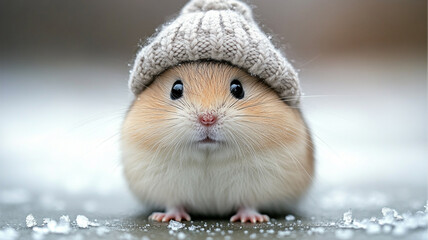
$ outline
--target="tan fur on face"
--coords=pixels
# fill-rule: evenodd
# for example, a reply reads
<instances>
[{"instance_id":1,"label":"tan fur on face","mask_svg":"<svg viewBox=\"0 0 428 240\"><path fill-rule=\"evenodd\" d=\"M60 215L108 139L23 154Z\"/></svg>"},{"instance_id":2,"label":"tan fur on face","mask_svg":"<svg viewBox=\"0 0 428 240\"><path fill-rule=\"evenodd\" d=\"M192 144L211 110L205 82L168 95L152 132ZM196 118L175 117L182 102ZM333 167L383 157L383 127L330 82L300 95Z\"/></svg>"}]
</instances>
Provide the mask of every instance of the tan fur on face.
<instances>
[{"instance_id":1,"label":"tan fur on face","mask_svg":"<svg viewBox=\"0 0 428 240\"><path fill-rule=\"evenodd\" d=\"M122 134L122 146L124 170L131 189L143 202L163 207L184 206L191 211L206 214L225 214L240 206L259 208L269 204L287 204L297 199L306 189L310 183L313 172L313 160L312 143L306 126L299 111L288 106L279 99L278 95L259 80L234 67L222 63L206 62L184 64L168 70L159 76L134 102L124 122ZM200 148L197 143L199 124L197 115L205 112L215 112L218 116L216 135L222 141L216 148ZM242 84L245 94L244 99L235 99L230 92L230 84L233 79L239 80ZM176 100L170 99L170 92L174 82L180 78L184 85L183 97Z\"/></svg>"}]
</instances>

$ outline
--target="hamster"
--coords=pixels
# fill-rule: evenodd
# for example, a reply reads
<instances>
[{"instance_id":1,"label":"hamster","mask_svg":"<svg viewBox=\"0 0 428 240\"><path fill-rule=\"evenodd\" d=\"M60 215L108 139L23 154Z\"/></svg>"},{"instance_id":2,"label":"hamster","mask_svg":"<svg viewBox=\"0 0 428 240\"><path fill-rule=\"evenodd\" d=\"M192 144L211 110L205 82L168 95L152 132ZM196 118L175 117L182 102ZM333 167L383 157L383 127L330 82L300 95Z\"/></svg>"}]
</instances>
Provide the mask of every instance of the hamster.
<instances>
[{"instance_id":1,"label":"hamster","mask_svg":"<svg viewBox=\"0 0 428 240\"><path fill-rule=\"evenodd\" d=\"M166 211L153 213L149 218L156 221L183 220L191 220L190 214L222 216L233 215L229 220L254 223L268 221L269 217L259 210L278 211L297 202L310 185L314 171L313 147L310 132L298 108L287 105L276 93L259 79L238 68L223 62L207 61L196 61L182 64L168 69L158 76L133 102L124 120L121 137L122 159L125 176L133 193L145 204Z\"/></svg>"}]
</instances>

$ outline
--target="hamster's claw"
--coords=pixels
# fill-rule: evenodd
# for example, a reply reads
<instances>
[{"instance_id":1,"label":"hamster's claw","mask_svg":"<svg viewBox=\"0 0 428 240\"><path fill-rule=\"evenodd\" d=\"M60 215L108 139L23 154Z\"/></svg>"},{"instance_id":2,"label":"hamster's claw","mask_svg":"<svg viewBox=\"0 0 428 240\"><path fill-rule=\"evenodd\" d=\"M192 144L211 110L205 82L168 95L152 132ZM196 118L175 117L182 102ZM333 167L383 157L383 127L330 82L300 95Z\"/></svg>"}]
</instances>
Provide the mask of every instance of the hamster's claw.
<instances>
[{"instance_id":1,"label":"hamster's claw","mask_svg":"<svg viewBox=\"0 0 428 240\"><path fill-rule=\"evenodd\" d=\"M240 208L236 214L232 216L230 220L231 222L235 222L240 220L243 223L249 221L247 222L255 223L260 222L260 223L269 221L269 217L266 215L261 214L257 211L253 209L249 208Z\"/></svg>"},{"instance_id":2,"label":"hamster's claw","mask_svg":"<svg viewBox=\"0 0 428 240\"><path fill-rule=\"evenodd\" d=\"M183 219L187 221L190 221L191 219L190 215L182 208L179 208L175 209L171 209L164 213L162 212L156 212L152 213L149 217L150 220L152 220L160 222L168 222L171 220L173 220L181 222Z\"/></svg>"}]
</instances>

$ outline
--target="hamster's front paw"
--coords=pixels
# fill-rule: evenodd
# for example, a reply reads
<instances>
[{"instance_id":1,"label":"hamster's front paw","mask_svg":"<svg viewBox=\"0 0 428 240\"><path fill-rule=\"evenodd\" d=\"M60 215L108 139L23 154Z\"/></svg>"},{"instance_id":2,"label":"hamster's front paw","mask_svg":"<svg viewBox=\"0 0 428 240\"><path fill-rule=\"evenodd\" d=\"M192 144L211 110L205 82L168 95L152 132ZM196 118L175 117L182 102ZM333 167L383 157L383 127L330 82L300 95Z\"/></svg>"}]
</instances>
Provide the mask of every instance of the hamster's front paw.
<instances>
[{"instance_id":1,"label":"hamster's front paw","mask_svg":"<svg viewBox=\"0 0 428 240\"><path fill-rule=\"evenodd\" d=\"M190 215L181 207L177 207L179 208L175 208L169 209L165 212L156 212L152 213L149 217L150 220L152 220L160 222L167 222L171 220L179 221L179 222L183 219L187 221L190 221L191 219Z\"/></svg>"},{"instance_id":2,"label":"hamster's front paw","mask_svg":"<svg viewBox=\"0 0 428 240\"><path fill-rule=\"evenodd\" d=\"M247 221L252 223L263 222L267 222L269 221L269 217L266 215L261 214L257 211L255 209L249 208L241 207L235 215L231 217L230 221L232 222L241 221L242 223L247 222Z\"/></svg>"}]
</instances>

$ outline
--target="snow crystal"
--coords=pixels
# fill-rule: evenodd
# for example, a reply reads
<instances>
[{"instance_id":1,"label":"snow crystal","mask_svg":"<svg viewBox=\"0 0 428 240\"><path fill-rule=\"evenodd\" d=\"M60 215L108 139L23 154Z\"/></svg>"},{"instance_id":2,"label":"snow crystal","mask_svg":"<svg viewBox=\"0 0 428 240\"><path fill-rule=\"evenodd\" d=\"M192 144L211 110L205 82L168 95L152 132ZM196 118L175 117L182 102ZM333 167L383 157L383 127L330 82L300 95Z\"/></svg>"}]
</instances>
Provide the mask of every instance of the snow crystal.
<instances>
[{"instance_id":1,"label":"snow crystal","mask_svg":"<svg viewBox=\"0 0 428 240\"><path fill-rule=\"evenodd\" d=\"M182 240L183 239L187 238L186 237L186 234L182 232L180 232L179 234L178 232L177 238Z\"/></svg>"},{"instance_id":2,"label":"snow crystal","mask_svg":"<svg viewBox=\"0 0 428 240\"><path fill-rule=\"evenodd\" d=\"M350 210L346 212L343 215L343 220L345 224L345 225L349 225L353 222L352 215L352 211Z\"/></svg>"},{"instance_id":3,"label":"snow crystal","mask_svg":"<svg viewBox=\"0 0 428 240\"><path fill-rule=\"evenodd\" d=\"M3 240L13 240L18 238L19 237L19 233L14 229L9 227L2 230L0 230L0 239Z\"/></svg>"},{"instance_id":4,"label":"snow crystal","mask_svg":"<svg viewBox=\"0 0 428 240\"><path fill-rule=\"evenodd\" d=\"M78 215L76 218L76 222L78 227L81 228L88 228L90 226L97 227L101 225L98 223L93 222L89 221L89 220L86 216L82 215Z\"/></svg>"},{"instance_id":5,"label":"snow crystal","mask_svg":"<svg viewBox=\"0 0 428 240\"><path fill-rule=\"evenodd\" d=\"M169 225L167 227L175 231L184 227L185 225L185 224L172 220L170 220Z\"/></svg>"},{"instance_id":6,"label":"snow crystal","mask_svg":"<svg viewBox=\"0 0 428 240\"><path fill-rule=\"evenodd\" d=\"M32 214L28 214L30 215L27 215L26 220L26 226L30 228L36 226L37 224L37 223L33 215Z\"/></svg>"},{"instance_id":7,"label":"snow crystal","mask_svg":"<svg viewBox=\"0 0 428 240\"><path fill-rule=\"evenodd\" d=\"M68 215L62 215L59 220L60 220L60 222L70 223L70 219Z\"/></svg>"},{"instance_id":8,"label":"snow crystal","mask_svg":"<svg viewBox=\"0 0 428 240\"><path fill-rule=\"evenodd\" d=\"M367 234L379 234L382 232L386 234L392 232L393 236L394 235L400 236L406 234L410 230L420 228L427 228L428 222L428 214L422 211L418 211L413 214L411 212L407 212L401 215L395 210L387 207L382 207L381 212L383 217L379 219L372 217L369 219L366 218L360 221L352 218L352 211L345 212L343 218L344 224L339 226L348 230L347 228L360 229L365 229ZM341 236L342 232L338 232L339 236Z\"/></svg>"},{"instance_id":9,"label":"snow crystal","mask_svg":"<svg viewBox=\"0 0 428 240\"><path fill-rule=\"evenodd\" d=\"M383 225L384 224L392 224L394 221L397 216L398 218L398 212L397 214L396 210L385 207L381 209L383 217L383 218L379 220L379 223Z\"/></svg>"},{"instance_id":10,"label":"snow crystal","mask_svg":"<svg viewBox=\"0 0 428 240\"><path fill-rule=\"evenodd\" d=\"M295 216L291 215L287 215L285 218L286 221L294 221L295 220Z\"/></svg>"},{"instance_id":11,"label":"snow crystal","mask_svg":"<svg viewBox=\"0 0 428 240\"><path fill-rule=\"evenodd\" d=\"M78 227L83 228L88 228L89 224L89 220L86 216L80 215L79 214L76 218L76 222L78 226Z\"/></svg>"},{"instance_id":12,"label":"snow crystal","mask_svg":"<svg viewBox=\"0 0 428 240\"><path fill-rule=\"evenodd\" d=\"M353 237L353 231L349 229L339 229L335 231L335 234L336 238L341 239L349 239Z\"/></svg>"},{"instance_id":13,"label":"snow crystal","mask_svg":"<svg viewBox=\"0 0 428 240\"><path fill-rule=\"evenodd\" d=\"M70 220L68 216L61 216L59 222L57 222L48 218L44 218L44 227L33 227L33 231L34 233L33 237L36 238L42 238L41 234L42 235L50 233L67 234L71 232Z\"/></svg>"}]
</instances>

